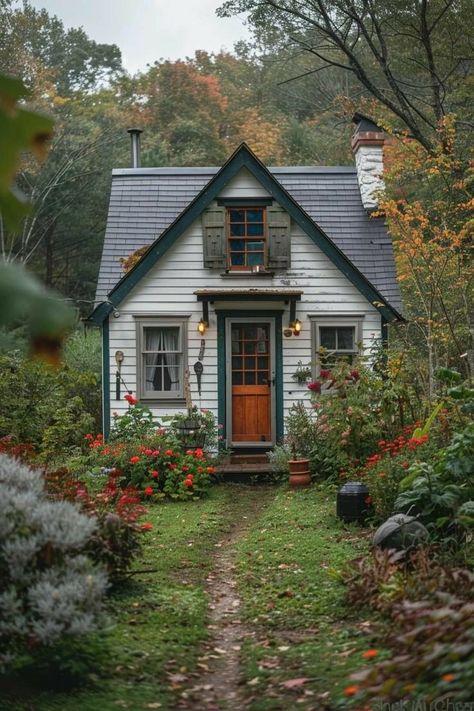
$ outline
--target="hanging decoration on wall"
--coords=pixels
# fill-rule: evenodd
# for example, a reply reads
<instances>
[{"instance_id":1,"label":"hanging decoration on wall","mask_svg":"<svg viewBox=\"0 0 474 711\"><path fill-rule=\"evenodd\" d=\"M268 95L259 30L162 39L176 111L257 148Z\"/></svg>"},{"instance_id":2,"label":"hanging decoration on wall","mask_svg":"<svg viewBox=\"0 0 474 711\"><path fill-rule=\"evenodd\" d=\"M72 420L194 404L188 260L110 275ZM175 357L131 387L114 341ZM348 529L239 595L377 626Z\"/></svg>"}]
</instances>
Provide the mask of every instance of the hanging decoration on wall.
<instances>
[{"instance_id":1,"label":"hanging decoration on wall","mask_svg":"<svg viewBox=\"0 0 474 711\"><path fill-rule=\"evenodd\" d=\"M201 395L201 381L203 370L203 366L202 362L198 361L194 363L194 370L196 374L197 380L199 398Z\"/></svg>"},{"instance_id":2,"label":"hanging decoration on wall","mask_svg":"<svg viewBox=\"0 0 474 711\"><path fill-rule=\"evenodd\" d=\"M205 351L205 339L201 339L200 352L199 350L198 360L201 361L203 360Z\"/></svg>"}]
</instances>

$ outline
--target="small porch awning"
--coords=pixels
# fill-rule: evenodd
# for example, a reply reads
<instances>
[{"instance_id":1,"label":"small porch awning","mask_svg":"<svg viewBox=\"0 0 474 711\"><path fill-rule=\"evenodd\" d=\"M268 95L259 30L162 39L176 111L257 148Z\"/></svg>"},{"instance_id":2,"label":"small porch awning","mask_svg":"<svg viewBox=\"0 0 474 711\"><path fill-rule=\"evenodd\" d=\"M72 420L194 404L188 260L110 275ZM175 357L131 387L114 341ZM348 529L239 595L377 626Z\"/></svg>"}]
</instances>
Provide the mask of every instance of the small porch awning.
<instances>
[{"instance_id":1,"label":"small porch awning","mask_svg":"<svg viewBox=\"0 0 474 711\"><path fill-rule=\"evenodd\" d=\"M301 290L278 288L267 288L250 287L246 288L199 289L194 292L198 302L202 302L203 306L203 320L208 323L209 317L208 304L220 301L268 301L283 302L290 305L290 320L294 320L296 309L296 302L300 300L304 292Z\"/></svg>"}]
</instances>

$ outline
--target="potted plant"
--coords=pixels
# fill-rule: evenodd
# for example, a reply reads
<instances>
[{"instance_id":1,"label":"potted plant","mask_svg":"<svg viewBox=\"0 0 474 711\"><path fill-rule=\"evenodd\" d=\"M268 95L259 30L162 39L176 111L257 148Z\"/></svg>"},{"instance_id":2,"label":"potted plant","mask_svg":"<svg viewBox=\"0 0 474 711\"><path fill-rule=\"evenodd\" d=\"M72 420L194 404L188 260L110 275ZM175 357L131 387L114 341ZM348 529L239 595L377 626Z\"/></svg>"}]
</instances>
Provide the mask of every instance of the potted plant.
<instances>
[{"instance_id":1,"label":"potted plant","mask_svg":"<svg viewBox=\"0 0 474 711\"><path fill-rule=\"evenodd\" d=\"M310 485L311 481L311 475L309 469L309 454L312 445L311 428L312 423L310 414L307 411L303 403L297 403L291 407L286 422L287 427L286 442L291 452L291 459L288 460L289 474L289 483L291 487L302 487Z\"/></svg>"}]
</instances>

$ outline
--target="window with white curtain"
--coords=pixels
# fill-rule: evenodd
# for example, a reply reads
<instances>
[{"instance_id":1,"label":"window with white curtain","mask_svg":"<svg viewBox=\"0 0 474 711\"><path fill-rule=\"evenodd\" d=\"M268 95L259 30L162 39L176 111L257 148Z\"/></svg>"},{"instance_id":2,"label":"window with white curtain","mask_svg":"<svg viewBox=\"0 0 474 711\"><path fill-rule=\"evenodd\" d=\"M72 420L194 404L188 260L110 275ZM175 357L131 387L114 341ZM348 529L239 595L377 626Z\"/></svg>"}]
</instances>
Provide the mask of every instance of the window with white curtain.
<instances>
[{"instance_id":1,"label":"window with white curtain","mask_svg":"<svg viewBox=\"0 0 474 711\"><path fill-rule=\"evenodd\" d=\"M179 399L184 397L183 376L184 371L185 339L186 322L166 319L146 320L138 321L138 354L137 352L139 393L141 399Z\"/></svg>"}]
</instances>

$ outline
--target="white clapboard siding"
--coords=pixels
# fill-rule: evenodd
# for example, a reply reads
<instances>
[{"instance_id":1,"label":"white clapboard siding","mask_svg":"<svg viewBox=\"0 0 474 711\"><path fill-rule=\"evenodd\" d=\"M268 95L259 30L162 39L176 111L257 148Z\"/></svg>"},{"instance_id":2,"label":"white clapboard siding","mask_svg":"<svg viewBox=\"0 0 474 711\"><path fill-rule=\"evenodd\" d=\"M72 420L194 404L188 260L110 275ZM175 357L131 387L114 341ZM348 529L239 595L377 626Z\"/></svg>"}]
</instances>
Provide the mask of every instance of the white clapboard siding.
<instances>
[{"instance_id":1,"label":"white clapboard siding","mask_svg":"<svg viewBox=\"0 0 474 711\"><path fill-rule=\"evenodd\" d=\"M188 315L188 364L191 376L191 389L194 404L211 410L217 415L217 319L213 305L209 306L209 327L205 335L205 353L203 361L202 396L199 400L193 365L198 358L202 338L197 331L197 325L202 315L202 307L193 292L205 288L239 288L246 287L303 289L304 293L297 305L297 316L304 326L300 337L283 338L283 383L285 416L293 402L308 397L307 388L291 379L299 361L307 364L311 359L311 325L308 315L354 315L362 318L363 344L368 349L381 334L381 319L379 313L296 224L292 222L291 235L291 268L270 278L253 278L246 275L223 278L218 270L204 269L202 261L202 239L201 222L197 219L162 258L134 288L118 307L119 318L110 318L110 376L111 410L120 414L127 410L126 402L115 400L115 351L123 351L125 358L122 367L122 376L129 389L136 393L136 327L134 315ZM221 197L264 197L268 194L245 168L221 193ZM281 307L274 302L255 302L242 302L240 309L270 310ZM176 406L164 405L151 408L158 420L163 415L184 410ZM221 302L218 307L239 311L239 306L234 302ZM289 305L283 315L283 328L289 323Z\"/></svg>"}]
</instances>

